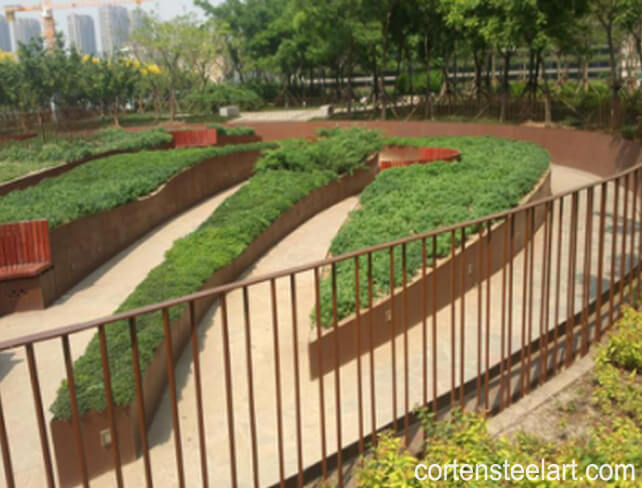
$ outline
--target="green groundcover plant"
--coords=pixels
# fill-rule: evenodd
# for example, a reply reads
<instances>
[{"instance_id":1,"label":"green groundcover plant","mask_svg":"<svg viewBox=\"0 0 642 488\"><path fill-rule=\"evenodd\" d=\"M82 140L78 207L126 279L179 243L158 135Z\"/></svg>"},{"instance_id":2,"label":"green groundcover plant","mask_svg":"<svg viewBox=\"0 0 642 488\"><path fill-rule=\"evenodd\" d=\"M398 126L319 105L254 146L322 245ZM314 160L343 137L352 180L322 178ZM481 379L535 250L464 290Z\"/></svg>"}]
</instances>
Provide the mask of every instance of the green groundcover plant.
<instances>
[{"instance_id":1,"label":"green groundcover plant","mask_svg":"<svg viewBox=\"0 0 642 488\"><path fill-rule=\"evenodd\" d=\"M149 194L182 170L214 157L241 152L261 150L276 145L267 143L254 143L241 145L230 145L222 147L197 148L163 151L148 151L110 156L87 163L57 177L46 179L34 186L21 191L14 191L0 198L0 223L34 219L48 219L50 227L54 228L77 219L119 206Z\"/></svg>"},{"instance_id":2,"label":"green groundcover plant","mask_svg":"<svg viewBox=\"0 0 642 488\"><path fill-rule=\"evenodd\" d=\"M336 256L363 248L481 217L513 207L530 191L549 167L550 155L542 148L532 143L513 141L491 137L437 137L417 139L396 138L385 141L390 145L432 146L456 149L462 152L461 162L453 163L442 162L389 169L380 173L360 196L360 208L352 212L333 240L330 249L331 254ZM337 264L337 317L343 319L356 311L355 289L354 263L350 260ZM389 251L374 252L372 266L374 296L379 298L390 291ZM332 324L332 292L330 276L321 281L321 322L326 327ZM421 242L416 242L406 246L407 278L409 281L421 266ZM398 245L394 252L395 284L400 286L402 277L402 250ZM437 241L436 256L443 257L449 253L451 242L450 235L441 235ZM363 308L368 305L367 287L363 285L360 289L360 303ZM363 256L359 265L365 276L367 270L367 257ZM427 244L427 255L432 257L432 243L430 239ZM477 231L476 227L466 228L467 235ZM314 310L310 316L315 321ZM461 236L457 232L457 243Z\"/></svg>"},{"instance_id":3,"label":"green groundcover plant","mask_svg":"<svg viewBox=\"0 0 642 488\"><path fill-rule=\"evenodd\" d=\"M255 135L255 131L253 128L245 126L226 126L222 124L218 123L211 123L207 125L207 128L212 129L217 129L218 134L232 136L242 136Z\"/></svg>"},{"instance_id":4,"label":"green groundcover plant","mask_svg":"<svg viewBox=\"0 0 642 488\"><path fill-rule=\"evenodd\" d=\"M20 177L32 172L112 151L135 151L143 149L156 147L172 141L171 135L163 129L155 129L134 133L119 129L110 128L99 131L92 135L83 137L56 137L44 141L39 137L17 142L10 142L0 145L0 183Z\"/></svg>"},{"instance_id":5,"label":"green groundcover plant","mask_svg":"<svg viewBox=\"0 0 642 488\"><path fill-rule=\"evenodd\" d=\"M494 438L487 431L486 421L477 414L457 411L448 419L436 421L432 414L421 412L420 416L426 435L423 452L417 458L403 448L402 440L387 433L381 436L372 453L363 459L356 475L356 487L371 488L387 486L411 487L498 487L503 486L532 487L576 486L580 488L595 486L637 487L642 476L642 386L638 372L642 366L640 350L642 343L642 314L629 308L605 345L600 347L593 373L591 401L597 412L584 432L563 440L554 442L523 432L518 433L514 439ZM549 464L570 464L575 460L578 464L577 473L580 477L590 464L632 465L635 469L635 481L629 479L610 482L584 480L575 482L514 480L508 481L479 480L474 482L453 479L434 481L416 479L414 471L417 463L445 465L456 459L459 464L501 464L506 460L511 464L528 465L543 459Z\"/></svg>"},{"instance_id":6,"label":"green groundcover plant","mask_svg":"<svg viewBox=\"0 0 642 488\"><path fill-rule=\"evenodd\" d=\"M161 264L151 271L119 308L120 312L181 296L198 291L213 274L234 260L273 222L284 212L311 192L362 166L369 156L381 148L383 139L378 132L355 128L332 132L315 143L304 141L285 141L279 148L267 150L256 165L254 174L247 183L224 201L196 231L176 241ZM126 405L134 400L134 383L128 323L115 323L106 328L108 352L115 404ZM94 336L83 355L73 364L80 412L105 410L105 400L98 338ZM154 313L139 317L137 324L141 371L145 371L164 336L160 313ZM55 418L70 418L70 409L66 383L63 382L51 410ZM183 312L185 307L173 307L170 311L170 320L175 321Z\"/></svg>"}]
</instances>

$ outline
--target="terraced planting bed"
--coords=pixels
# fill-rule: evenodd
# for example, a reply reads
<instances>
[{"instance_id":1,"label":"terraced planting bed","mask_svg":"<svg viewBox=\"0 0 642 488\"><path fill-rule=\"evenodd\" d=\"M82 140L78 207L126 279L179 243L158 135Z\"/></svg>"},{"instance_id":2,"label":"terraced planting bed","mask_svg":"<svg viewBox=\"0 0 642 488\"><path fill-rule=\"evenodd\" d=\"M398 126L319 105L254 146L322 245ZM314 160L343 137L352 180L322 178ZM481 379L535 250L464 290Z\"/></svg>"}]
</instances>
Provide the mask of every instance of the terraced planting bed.
<instances>
[{"instance_id":1,"label":"terraced planting bed","mask_svg":"<svg viewBox=\"0 0 642 488\"><path fill-rule=\"evenodd\" d=\"M104 129L91 136L77 137L66 136L54 137L44 141L40 136L21 141L3 142L0 146L0 185L24 177L33 173L75 162L82 161L115 152L131 152L146 149L161 147L169 147L172 142L171 136L163 129L156 129L133 133L118 129Z\"/></svg>"},{"instance_id":2,"label":"terraced planting bed","mask_svg":"<svg viewBox=\"0 0 642 488\"><path fill-rule=\"evenodd\" d=\"M328 132L315 143L302 140L284 141L279 148L267 151L254 167L254 174L244 186L230 197L193 233L177 241L167 253L163 263L151 271L119 308L120 312L181 296L234 279L275 243L317 212L359 191L373 179L376 172L376 153L382 146L383 138L378 132L359 129ZM136 446L138 434L133 402L135 397L134 376L131 360L130 339L127 324L123 323L106 328L108 354L113 381L114 399L118 407L119 425L128 446ZM83 420L83 436L90 452L99 444L98 430L107 426L98 336L92 339L85 352L74 364L78 401ZM146 422L150 422L166 384L166 363L162 346L164 334L162 317L156 312L137 319L137 330L146 403ZM71 434L70 409L67 387L63 381L51 410L54 415L52 426L55 444L62 447ZM189 316L184 307L172 307L169 313L175 357L180 354L189 336ZM108 452L97 448L96 456L89 456L92 473L98 473L107 469L112 461ZM215 299L209 298L198 301L195 307L195 319L199 321ZM59 470L76 474L75 459L59 459ZM132 460L137 450L121 447L123 460Z\"/></svg>"},{"instance_id":3,"label":"terraced planting bed","mask_svg":"<svg viewBox=\"0 0 642 488\"><path fill-rule=\"evenodd\" d=\"M51 252L54 267L46 273L40 286L44 295L43 301L46 306L92 271L156 226L201 200L250 177L261 150L276 146L270 142L222 147L164 151L145 151L108 157L87 163L57 177L45 179L35 186L0 197L0 223L47 218L51 231ZM0 298L0 313L19 310L21 305L19 298L7 302ZM23 283L0 283L0 288L19 286ZM2 289L1 297L14 296L11 291Z\"/></svg>"}]
</instances>

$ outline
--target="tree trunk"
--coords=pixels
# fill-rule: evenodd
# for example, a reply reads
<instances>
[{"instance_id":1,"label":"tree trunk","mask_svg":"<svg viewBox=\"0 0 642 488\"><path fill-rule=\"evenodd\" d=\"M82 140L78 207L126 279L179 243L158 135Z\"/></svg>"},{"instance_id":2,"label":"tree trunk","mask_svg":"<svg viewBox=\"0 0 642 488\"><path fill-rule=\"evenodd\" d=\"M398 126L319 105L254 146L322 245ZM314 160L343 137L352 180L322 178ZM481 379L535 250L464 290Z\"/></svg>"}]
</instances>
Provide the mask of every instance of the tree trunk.
<instances>
[{"instance_id":1,"label":"tree trunk","mask_svg":"<svg viewBox=\"0 0 642 488\"><path fill-rule=\"evenodd\" d=\"M176 120L176 97L175 88L172 86L170 89L169 106L170 104L170 119L172 122Z\"/></svg>"},{"instance_id":2,"label":"tree trunk","mask_svg":"<svg viewBox=\"0 0 642 488\"><path fill-rule=\"evenodd\" d=\"M500 105L500 114L499 118L500 122L504 122L506 118L506 111L509 93L509 81L510 63L511 55L510 51L505 51L504 56L503 76L502 85Z\"/></svg>"}]
</instances>

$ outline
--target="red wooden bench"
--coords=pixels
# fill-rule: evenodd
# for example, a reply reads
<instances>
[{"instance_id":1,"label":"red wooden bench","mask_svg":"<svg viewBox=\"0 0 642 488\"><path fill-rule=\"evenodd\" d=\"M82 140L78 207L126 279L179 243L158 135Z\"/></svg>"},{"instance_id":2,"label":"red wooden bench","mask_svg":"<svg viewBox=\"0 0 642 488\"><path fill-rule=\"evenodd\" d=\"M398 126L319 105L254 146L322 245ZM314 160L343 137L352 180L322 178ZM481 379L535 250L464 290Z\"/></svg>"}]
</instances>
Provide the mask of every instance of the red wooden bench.
<instances>
[{"instance_id":1,"label":"red wooden bench","mask_svg":"<svg viewBox=\"0 0 642 488\"><path fill-rule=\"evenodd\" d=\"M47 220L18 222L0 225L0 281L34 277L44 272L52 266L48 225Z\"/></svg>"}]
</instances>

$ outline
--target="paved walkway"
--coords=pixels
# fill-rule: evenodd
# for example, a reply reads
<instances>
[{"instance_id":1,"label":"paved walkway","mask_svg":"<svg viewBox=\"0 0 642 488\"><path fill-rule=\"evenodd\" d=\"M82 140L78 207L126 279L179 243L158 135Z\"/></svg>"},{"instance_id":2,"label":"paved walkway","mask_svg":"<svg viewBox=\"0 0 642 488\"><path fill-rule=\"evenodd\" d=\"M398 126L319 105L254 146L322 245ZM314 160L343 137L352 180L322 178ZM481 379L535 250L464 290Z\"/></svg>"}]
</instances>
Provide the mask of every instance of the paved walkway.
<instances>
[{"instance_id":1,"label":"paved walkway","mask_svg":"<svg viewBox=\"0 0 642 488\"><path fill-rule=\"evenodd\" d=\"M285 476L293 474L297 468L293 366L294 348L298 351L301 371L303 466L310 465L321 458L320 442L318 381L309 378L307 348L314 335L309 325L309 314L314 305L313 276L309 271L296 276L298 343L293 343L289 280L277 280L278 338L280 352ZM249 289L250 310L260 483L264 487L279 480L274 344L269 284L260 284ZM215 306L201 323L201 352L208 461L211 486L230 486L230 480L220 309ZM333 237L358 200L354 196L321 213L301 226L278 244L248 271L247 276L254 276L323 258ZM228 310L234 393L236 455L240 487L252 486L251 452L242 296L233 292L228 298ZM177 366L180 417L187 486L200 486L200 463L191 352L187 349ZM177 478L169 402L167 393L150 430L151 455L155 486L177 486ZM14 452L31 452L35 455L14 461L21 476L34 478L41 459L29 396L6 409L12 438L17 431L26 433ZM341 368L341 403L343 446L358 438L357 374L355 361ZM390 347L389 343L375 350L375 370L377 405L376 424L381 427L392 419L392 384ZM450 307L438 312L438 390L442 393L450 389ZM464 374L468 379L476 374L476 328L478 311L476 289L466 294L466 334ZM39 365L43 383L50 383L43 392L45 405L49 405L63 372L58 344L53 344L48 353L38 350ZM409 330L410 406L417 404L422 398L421 326ZM491 364L499 358L501 291L501 271L491 277ZM521 346L522 282L523 252L514 259L513 322L512 348L516 350ZM598 179L591 175L563 167L553 166L553 192L561 192ZM324 379L326 426L328 452L336 451L334 396L334 376L329 374ZM533 324L539 324L541 251L543 244L543 228L536 235L535 280L533 298ZM570 212L566 202L564 216L560 274L561 290L566 290L568 235ZM27 380L25 367L12 368L10 363L5 368L11 391L22 391ZM144 486L142 459L125 466L124 473L129 486ZM403 410L403 341L397 340L398 415ZM608 278L613 227L607 218L604 277ZM370 397L368 363L363 361L363 398ZM107 474L94 481L91 486L114 486L113 474ZM580 199L578 227L583 230L585 219L585 202ZM82 351L88 337L74 339L74 351ZM368 429L371 414L367 400L362 412ZM581 307L581 289L577 286L575 308ZM583 244L580 240L577 263L582 263ZM595 243L598 230L597 217L594 217L593 233ZM88 307L103 302L94 295L94 299L86 302ZM90 314L96 316L111 312L115 306ZM532 337L539 335L539 325L534 325ZM5 358L3 363L24 360L19 358ZM13 329L15 334L24 332L19 325ZM595 210L599 201L599 190L595 195ZM560 318L567 313L562 302ZM53 325L47 312L47 327ZM128 292L113 301L119 303ZM456 316L458 331L461 318ZM614 196L610 188L609 201Z\"/></svg>"},{"instance_id":2,"label":"paved walkway","mask_svg":"<svg viewBox=\"0 0 642 488\"><path fill-rule=\"evenodd\" d=\"M0 339L7 339L97 318L111 314L146 276L151 269L163 261L165 252L169 249L175 240L195 230L224 200L238 189L239 185L220 193L183 213L156 229L116 256L77 285L48 309L9 315L0 318ZM32 400L25 352L21 351L0 353L0 388L11 445L17 486L39 488L44 486L44 481L35 413ZM35 351L45 410L53 401L56 390L65 376L61 345L58 340L35 345ZM94 331L71 335L71 345L74 358L80 355L93 335ZM46 411L47 421L51 418L50 412Z\"/></svg>"},{"instance_id":3,"label":"paved walkway","mask_svg":"<svg viewBox=\"0 0 642 488\"><path fill-rule=\"evenodd\" d=\"M310 108L302 109L261 111L255 112L242 112L239 118L233 120L234 124L257 122L292 121L306 121L318 118L327 118L327 106L323 106L316 108Z\"/></svg>"}]
</instances>

